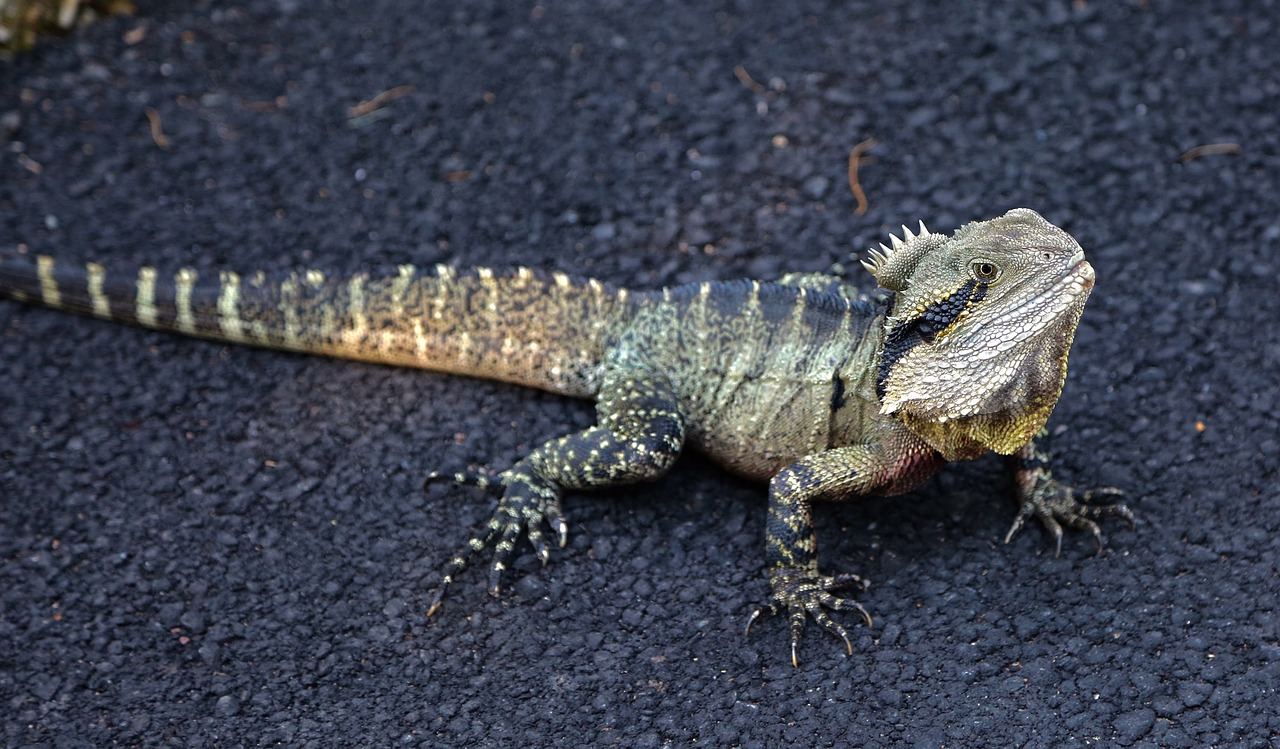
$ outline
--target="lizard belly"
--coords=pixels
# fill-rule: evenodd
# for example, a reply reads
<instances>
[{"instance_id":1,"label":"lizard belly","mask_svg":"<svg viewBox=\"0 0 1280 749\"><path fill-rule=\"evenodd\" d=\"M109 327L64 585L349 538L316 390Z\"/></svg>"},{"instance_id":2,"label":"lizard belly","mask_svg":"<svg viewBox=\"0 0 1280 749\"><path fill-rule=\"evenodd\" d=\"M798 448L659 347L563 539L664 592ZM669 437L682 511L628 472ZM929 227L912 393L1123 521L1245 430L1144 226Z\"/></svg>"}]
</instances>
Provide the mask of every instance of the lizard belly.
<instances>
[{"instance_id":1,"label":"lizard belly","mask_svg":"<svg viewBox=\"0 0 1280 749\"><path fill-rule=\"evenodd\" d=\"M830 383L800 383L762 379L740 383L734 390L733 397L711 410L704 411L691 420L694 426L688 436L690 445L734 473L756 480L767 480L782 468L806 455L826 449L829 445L830 419Z\"/></svg>"}]
</instances>

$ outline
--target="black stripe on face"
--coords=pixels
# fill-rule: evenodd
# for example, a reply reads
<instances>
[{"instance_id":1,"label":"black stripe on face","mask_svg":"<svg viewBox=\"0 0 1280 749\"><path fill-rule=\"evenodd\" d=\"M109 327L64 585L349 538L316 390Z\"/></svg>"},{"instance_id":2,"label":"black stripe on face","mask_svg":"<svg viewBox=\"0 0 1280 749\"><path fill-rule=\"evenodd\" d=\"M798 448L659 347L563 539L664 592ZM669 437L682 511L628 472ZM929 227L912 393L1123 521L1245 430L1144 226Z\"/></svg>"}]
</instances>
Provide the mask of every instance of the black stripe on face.
<instances>
[{"instance_id":1,"label":"black stripe on face","mask_svg":"<svg viewBox=\"0 0 1280 749\"><path fill-rule=\"evenodd\" d=\"M900 323L886 334L877 377L877 394L882 400L885 395L887 380L895 364L920 343L932 343L940 333L956 321L968 306L980 302L985 296L988 285L969 278L959 289L943 300L929 305L916 317Z\"/></svg>"}]
</instances>

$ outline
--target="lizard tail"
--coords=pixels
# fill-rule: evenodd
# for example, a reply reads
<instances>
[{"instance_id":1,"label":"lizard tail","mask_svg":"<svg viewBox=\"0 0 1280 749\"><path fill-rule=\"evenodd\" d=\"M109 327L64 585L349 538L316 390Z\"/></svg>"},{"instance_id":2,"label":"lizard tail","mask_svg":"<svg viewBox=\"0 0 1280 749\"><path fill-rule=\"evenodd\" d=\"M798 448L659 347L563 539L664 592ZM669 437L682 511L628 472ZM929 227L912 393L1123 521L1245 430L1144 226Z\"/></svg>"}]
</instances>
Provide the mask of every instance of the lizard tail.
<instances>
[{"instance_id":1,"label":"lizard tail","mask_svg":"<svg viewBox=\"0 0 1280 749\"><path fill-rule=\"evenodd\" d=\"M0 295L64 310L213 340L446 372L506 381L568 395L588 397L596 393L605 350L626 319L633 303L627 291L598 282L521 268L502 272L481 268L459 270L441 264L425 270L402 264L393 275L378 278L365 274L331 280L318 271L295 272L278 278L221 271L213 278L186 267L169 277L148 266L130 275L111 274L100 264L71 265L46 256L0 253Z\"/></svg>"}]
</instances>

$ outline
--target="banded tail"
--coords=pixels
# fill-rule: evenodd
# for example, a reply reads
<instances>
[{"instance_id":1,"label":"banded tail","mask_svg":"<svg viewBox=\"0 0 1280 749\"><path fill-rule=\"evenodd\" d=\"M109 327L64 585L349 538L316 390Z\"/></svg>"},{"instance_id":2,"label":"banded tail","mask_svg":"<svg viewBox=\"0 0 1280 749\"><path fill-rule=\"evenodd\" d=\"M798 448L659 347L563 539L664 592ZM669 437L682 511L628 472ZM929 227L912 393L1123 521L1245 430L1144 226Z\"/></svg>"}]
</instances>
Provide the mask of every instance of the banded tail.
<instances>
[{"instance_id":1,"label":"banded tail","mask_svg":"<svg viewBox=\"0 0 1280 749\"><path fill-rule=\"evenodd\" d=\"M151 267L140 267L134 275L113 274L95 262L76 267L47 256L0 252L0 295L68 311L219 341L412 367L506 381L569 395L594 396L606 347L625 322L633 302L628 292L593 280L577 280L560 273L545 274L524 268L500 272L484 268L458 269L439 264L428 270L402 264L394 275L376 278L363 274L335 280L314 269L272 279L260 273L244 277L225 270L210 278L185 267L170 277Z\"/></svg>"}]
</instances>

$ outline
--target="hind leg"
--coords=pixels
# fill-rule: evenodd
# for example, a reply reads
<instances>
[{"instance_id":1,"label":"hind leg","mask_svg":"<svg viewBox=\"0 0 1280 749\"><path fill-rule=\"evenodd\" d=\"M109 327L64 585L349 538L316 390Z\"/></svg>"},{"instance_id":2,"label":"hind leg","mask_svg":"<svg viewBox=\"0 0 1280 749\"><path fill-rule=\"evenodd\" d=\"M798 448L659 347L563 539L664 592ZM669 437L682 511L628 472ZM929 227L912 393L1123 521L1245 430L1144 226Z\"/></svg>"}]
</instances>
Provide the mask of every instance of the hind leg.
<instances>
[{"instance_id":1,"label":"hind leg","mask_svg":"<svg viewBox=\"0 0 1280 749\"><path fill-rule=\"evenodd\" d=\"M521 536L526 536L544 565L551 557L547 531L553 532L562 548L567 541L567 526L563 518L560 501L564 491L608 487L654 479L665 473L678 457L684 441L685 426L672 388L664 376L651 372L607 373L597 399L597 426L544 443L499 476L503 494L484 531L471 538L464 549L447 564L427 614L437 611L448 586L483 553L493 550L488 589L496 595Z\"/></svg>"}]
</instances>

